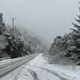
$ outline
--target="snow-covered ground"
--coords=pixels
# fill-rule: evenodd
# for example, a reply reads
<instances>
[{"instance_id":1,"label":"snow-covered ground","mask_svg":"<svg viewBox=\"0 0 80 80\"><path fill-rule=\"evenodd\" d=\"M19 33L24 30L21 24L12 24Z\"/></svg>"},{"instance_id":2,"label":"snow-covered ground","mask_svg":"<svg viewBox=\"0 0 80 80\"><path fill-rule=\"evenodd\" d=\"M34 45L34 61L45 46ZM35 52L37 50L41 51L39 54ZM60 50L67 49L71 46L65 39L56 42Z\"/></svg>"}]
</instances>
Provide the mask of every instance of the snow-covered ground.
<instances>
[{"instance_id":1,"label":"snow-covered ground","mask_svg":"<svg viewBox=\"0 0 80 80\"><path fill-rule=\"evenodd\" d=\"M74 67L76 66L70 66L62 65L52 64L48 64L47 60L44 59L41 53L39 56L38 56L34 59L28 62L28 63L21 67L13 71L9 74L5 76L2 78L0 78L0 80L7 80L5 79L10 80L80 80L80 67L78 66Z\"/></svg>"},{"instance_id":2,"label":"snow-covered ground","mask_svg":"<svg viewBox=\"0 0 80 80\"><path fill-rule=\"evenodd\" d=\"M28 63L28 65L26 65L26 66L17 77L17 79L15 80L80 80L80 67L77 66L76 68L72 66L59 65L53 64L48 64L46 60L43 58L42 54L41 54L38 56L33 60Z\"/></svg>"}]
</instances>

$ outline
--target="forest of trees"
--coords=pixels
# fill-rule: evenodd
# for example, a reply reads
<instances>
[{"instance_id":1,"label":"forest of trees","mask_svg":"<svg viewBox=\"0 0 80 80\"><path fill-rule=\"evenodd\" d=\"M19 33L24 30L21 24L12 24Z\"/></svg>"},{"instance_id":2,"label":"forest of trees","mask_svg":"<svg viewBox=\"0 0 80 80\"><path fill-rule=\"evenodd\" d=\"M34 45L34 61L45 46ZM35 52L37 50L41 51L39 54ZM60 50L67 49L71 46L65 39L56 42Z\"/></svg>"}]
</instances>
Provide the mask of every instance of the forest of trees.
<instances>
[{"instance_id":1,"label":"forest of trees","mask_svg":"<svg viewBox=\"0 0 80 80\"><path fill-rule=\"evenodd\" d=\"M43 48L40 42L37 38L33 37L30 37L30 35L28 35L24 30L23 33L20 31L21 30L15 27L14 28L10 26L5 25L5 23L3 21L3 15L4 14L0 13L0 59L3 58L15 58L23 56L30 54L32 54L38 52L42 52L43 50Z\"/></svg>"},{"instance_id":2,"label":"forest of trees","mask_svg":"<svg viewBox=\"0 0 80 80\"><path fill-rule=\"evenodd\" d=\"M28 54L27 51L24 51L29 48L27 47L26 46L25 48L24 43L21 38L22 34L21 36L20 30L15 27L15 29L12 28L14 27L7 27L3 21L3 15L4 14L0 13L0 58L6 57L13 58L20 57L25 55ZM28 51L31 53L31 52L30 48Z\"/></svg>"},{"instance_id":3,"label":"forest of trees","mask_svg":"<svg viewBox=\"0 0 80 80\"><path fill-rule=\"evenodd\" d=\"M71 29L71 33L70 31L69 33L64 35L63 37L61 36L57 36L54 40L54 41L51 46L49 53L49 55L54 55L54 56L58 54L60 54L64 56L64 57L69 59L70 60L74 61L74 63L80 64L80 13L79 13L75 19L74 17L75 21L75 22L72 23L74 27L75 28ZM80 11L80 7L79 10Z\"/></svg>"}]
</instances>

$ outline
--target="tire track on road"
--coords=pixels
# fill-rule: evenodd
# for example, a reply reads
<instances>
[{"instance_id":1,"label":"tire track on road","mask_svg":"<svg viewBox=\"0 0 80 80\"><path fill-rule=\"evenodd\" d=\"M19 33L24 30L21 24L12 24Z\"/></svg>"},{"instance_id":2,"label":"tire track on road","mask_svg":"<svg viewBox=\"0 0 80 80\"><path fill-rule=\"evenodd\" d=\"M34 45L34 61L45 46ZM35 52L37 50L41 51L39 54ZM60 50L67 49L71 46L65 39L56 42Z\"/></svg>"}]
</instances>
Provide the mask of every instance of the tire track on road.
<instances>
[{"instance_id":1,"label":"tire track on road","mask_svg":"<svg viewBox=\"0 0 80 80\"><path fill-rule=\"evenodd\" d=\"M36 72L30 69L28 69L29 73L30 73L34 80L39 80L38 76Z\"/></svg>"},{"instance_id":2,"label":"tire track on road","mask_svg":"<svg viewBox=\"0 0 80 80\"><path fill-rule=\"evenodd\" d=\"M45 68L34 66L31 67L35 67L46 71L58 77L59 78L61 79L59 80L70 80L68 79L64 77L63 77L57 73L50 70L46 68Z\"/></svg>"}]
</instances>

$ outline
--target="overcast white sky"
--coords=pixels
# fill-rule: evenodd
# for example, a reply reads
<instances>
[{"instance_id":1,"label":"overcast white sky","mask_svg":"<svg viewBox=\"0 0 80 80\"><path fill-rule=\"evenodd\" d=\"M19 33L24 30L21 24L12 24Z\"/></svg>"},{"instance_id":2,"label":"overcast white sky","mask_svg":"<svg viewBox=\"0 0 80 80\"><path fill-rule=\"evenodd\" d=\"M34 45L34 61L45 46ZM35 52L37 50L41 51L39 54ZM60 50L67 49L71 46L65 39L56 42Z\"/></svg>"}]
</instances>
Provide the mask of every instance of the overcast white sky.
<instances>
[{"instance_id":1,"label":"overcast white sky","mask_svg":"<svg viewBox=\"0 0 80 80\"><path fill-rule=\"evenodd\" d=\"M38 34L44 38L48 41L51 42L49 41L53 41L54 38L58 35L62 35L70 30L68 29L72 27L72 24L71 24L73 20L73 19L76 15L78 11L78 6L79 6L78 4L79 0L0 0L0 13L1 11L4 15L4 18L5 22L11 24L11 22L10 18L15 17L16 19L16 23L15 21L16 25L26 26L22 28L26 28L25 27L30 29L34 31L34 32Z\"/></svg>"}]
</instances>

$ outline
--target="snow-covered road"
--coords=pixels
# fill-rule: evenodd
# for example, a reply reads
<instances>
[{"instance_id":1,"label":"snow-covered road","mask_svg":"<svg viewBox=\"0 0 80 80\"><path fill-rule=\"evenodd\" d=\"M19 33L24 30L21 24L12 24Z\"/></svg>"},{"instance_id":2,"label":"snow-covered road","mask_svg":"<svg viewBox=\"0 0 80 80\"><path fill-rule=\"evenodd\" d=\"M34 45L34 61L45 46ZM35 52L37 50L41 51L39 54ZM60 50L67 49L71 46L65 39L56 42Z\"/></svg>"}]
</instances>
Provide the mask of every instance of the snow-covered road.
<instances>
[{"instance_id":1,"label":"snow-covered road","mask_svg":"<svg viewBox=\"0 0 80 80\"><path fill-rule=\"evenodd\" d=\"M42 54L40 55L33 60L28 63L28 65L26 65L26 66L21 73L17 76L17 80L61 80L64 78L62 77L61 77L54 72L55 73L52 73L46 70L41 68L41 66L41 65L46 63L46 61L42 58ZM40 66L40 67L36 67L39 66ZM65 78L65 80L66 80L66 79Z\"/></svg>"},{"instance_id":2,"label":"snow-covered road","mask_svg":"<svg viewBox=\"0 0 80 80\"><path fill-rule=\"evenodd\" d=\"M8 73L2 77L0 77L0 80L16 80L16 77L19 75L26 65L25 63L24 65L23 65L18 68L17 68L14 70Z\"/></svg>"},{"instance_id":3,"label":"snow-covered road","mask_svg":"<svg viewBox=\"0 0 80 80\"><path fill-rule=\"evenodd\" d=\"M77 66L75 69L71 66L60 65L54 64L48 64L46 60L42 57L42 54L40 54L40 55L28 63L29 64L25 66L25 67L17 77L17 80L80 80L80 75L79 77L80 73L80 67Z\"/></svg>"},{"instance_id":4,"label":"snow-covered road","mask_svg":"<svg viewBox=\"0 0 80 80\"><path fill-rule=\"evenodd\" d=\"M0 78L0 80L80 80L80 68L78 65L75 69L71 66L69 66L54 64L49 64L48 65L47 60L44 59L41 53L40 55L35 58L27 63L23 65L17 69L13 71L7 75L3 78Z\"/></svg>"},{"instance_id":5,"label":"snow-covered road","mask_svg":"<svg viewBox=\"0 0 80 80\"><path fill-rule=\"evenodd\" d=\"M16 78L27 64L27 63L38 55L39 54L36 54L32 55L19 58L12 59L6 60L0 62L0 80L7 80L5 79L12 80L16 80Z\"/></svg>"}]
</instances>

